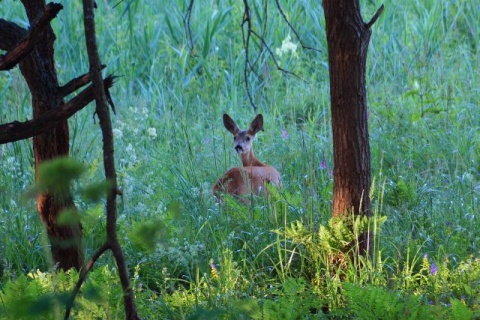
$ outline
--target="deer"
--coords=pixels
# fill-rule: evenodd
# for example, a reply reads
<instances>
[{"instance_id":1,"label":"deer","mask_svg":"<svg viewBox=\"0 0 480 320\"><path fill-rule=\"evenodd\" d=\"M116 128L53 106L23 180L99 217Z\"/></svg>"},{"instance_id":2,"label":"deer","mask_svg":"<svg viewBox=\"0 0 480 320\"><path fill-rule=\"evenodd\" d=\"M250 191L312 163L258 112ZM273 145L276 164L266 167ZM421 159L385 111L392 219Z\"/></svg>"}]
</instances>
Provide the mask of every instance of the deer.
<instances>
[{"instance_id":1,"label":"deer","mask_svg":"<svg viewBox=\"0 0 480 320\"><path fill-rule=\"evenodd\" d=\"M252 194L258 195L262 194L264 195L268 194L266 188L267 183L281 188L280 173L273 167L265 164L258 160L253 151L253 141L257 133L263 129L263 118L262 114L258 114L251 123L249 130L240 130L234 120L227 114L223 114L223 123L225 127L233 136L233 145L242 162L242 167L235 167L229 170L221 177L216 182L213 186L212 191L218 201L220 193L227 193L238 199L245 204L251 203L247 199L240 196Z\"/></svg>"}]
</instances>

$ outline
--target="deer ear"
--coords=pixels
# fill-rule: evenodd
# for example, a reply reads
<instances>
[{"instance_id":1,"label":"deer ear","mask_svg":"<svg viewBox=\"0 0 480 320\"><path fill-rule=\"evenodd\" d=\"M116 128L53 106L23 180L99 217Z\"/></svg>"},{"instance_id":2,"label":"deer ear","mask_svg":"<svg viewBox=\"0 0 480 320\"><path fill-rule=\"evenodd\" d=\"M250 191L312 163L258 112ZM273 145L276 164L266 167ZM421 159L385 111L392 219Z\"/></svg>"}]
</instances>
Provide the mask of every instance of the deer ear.
<instances>
[{"instance_id":1,"label":"deer ear","mask_svg":"<svg viewBox=\"0 0 480 320\"><path fill-rule=\"evenodd\" d=\"M224 114L223 117L223 122L225 127L228 131L234 135L236 134L240 131L234 120L227 114Z\"/></svg>"},{"instance_id":2,"label":"deer ear","mask_svg":"<svg viewBox=\"0 0 480 320\"><path fill-rule=\"evenodd\" d=\"M254 135L261 130L263 130L263 118L262 114L258 114L254 120L252 122L248 131L252 135Z\"/></svg>"}]
</instances>

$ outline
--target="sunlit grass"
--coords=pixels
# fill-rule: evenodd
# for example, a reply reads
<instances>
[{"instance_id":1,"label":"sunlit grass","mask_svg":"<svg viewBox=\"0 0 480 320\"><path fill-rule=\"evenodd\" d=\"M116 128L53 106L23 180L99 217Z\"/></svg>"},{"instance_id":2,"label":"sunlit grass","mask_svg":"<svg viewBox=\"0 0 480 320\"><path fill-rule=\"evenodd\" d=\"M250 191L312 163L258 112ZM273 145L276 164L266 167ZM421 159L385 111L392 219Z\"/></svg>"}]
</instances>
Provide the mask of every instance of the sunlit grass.
<instances>
[{"instance_id":1,"label":"sunlit grass","mask_svg":"<svg viewBox=\"0 0 480 320\"><path fill-rule=\"evenodd\" d=\"M231 135L224 129L220 118L225 111L245 126L255 114L248 101L243 81L244 53L241 40L242 3L237 1L208 1L208 6L197 3L191 16L195 54L189 54L183 26L184 1L172 1L144 6L138 1L124 1L114 8L107 2L97 1L98 40L106 71L120 77L111 91L118 114L113 118L119 183L124 195L119 199L119 230L138 291L141 312L157 309L159 317L180 318L200 309L219 310L227 314L239 306L230 301L243 301L252 309L242 311L254 318L254 310L273 311L261 298L290 300L294 291L315 293L317 309L340 315L348 299L337 292L339 284L332 280L324 288L290 283L290 277L306 277L305 256L291 254L290 240L272 233L299 219L314 230L330 220L333 178L327 58L323 13L319 1L298 1L283 5L286 13L306 44L319 48L319 53L297 48L295 56L277 57L280 64L303 78L288 77L277 70L266 52L252 51L252 58L259 54L258 65L262 78L250 77L256 103L265 119L265 130L259 133L254 148L260 160L276 167L282 175L284 189L272 199L256 199L249 208L230 201L224 206L216 205L209 188L224 171L241 163L231 148ZM478 279L462 278L459 266L478 274L478 216L480 184L479 83L480 6L471 1L385 1L385 11L373 27L367 71L370 135L375 214L388 216L373 252L375 263L367 267L370 283L401 291L405 301L422 308L406 296L415 293L425 298L423 302L442 306L466 294L465 303L474 310L478 304ZM21 196L33 182L33 158L30 140L0 146L0 219L4 236L0 243L3 281L38 268L48 272L44 237L34 202ZM57 34L55 54L61 84L88 71L79 3L68 1L53 24ZM100 136L92 104L70 119L71 155L89 169L80 184L102 177ZM0 73L0 93L3 103L0 113L1 123L31 118L29 94L18 69ZM133 243L131 230L145 222L158 219L169 227L156 251L146 253ZM92 252L102 237L102 207L76 201L84 216L86 252ZM256 24L273 50L289 35L294 43L299 44L269 1L269 25ZM18 1L8 1L0 6L0 16L23 24ZM361 1L364 20L368 20L380 4L376 1ZM445 275L434 277L425 266L424 254ZM255 19L262 18L262 1L256 2ZM346 294L359 294L350 288ZM212 262L219 274L213 274Z\"/></svg>"}]
</instances>

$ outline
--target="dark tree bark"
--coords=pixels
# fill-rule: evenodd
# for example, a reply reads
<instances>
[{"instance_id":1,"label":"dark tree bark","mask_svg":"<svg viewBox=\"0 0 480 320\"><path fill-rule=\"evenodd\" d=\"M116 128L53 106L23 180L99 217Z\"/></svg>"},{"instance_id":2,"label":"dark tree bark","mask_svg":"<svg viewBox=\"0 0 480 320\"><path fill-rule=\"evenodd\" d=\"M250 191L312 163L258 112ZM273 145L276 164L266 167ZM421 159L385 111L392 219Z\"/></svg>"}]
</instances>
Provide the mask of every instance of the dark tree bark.
<instances>
[{"instance_id":1,"label":"dark tree bark","mask_svg":"<svg viewBox=\"0 0 480 320\"><path fill-rule=\"evenodd\" d=\"M332 122L333 134L334 162L334 193L333 216L340 216L353 211L354 214L369 215L371 208L371 204L369 194L371 178L366 82L365 78L367 53L371 32L370 28L383 10L383 5L369 23L365 23L361 18L359 0L323 0L323 5L326 22L326 30L328 46Z\"/></svg>"},{"instance_id":2,"label":"dark tree bark","mask_svg":"<svg viewBox=\"0 0 480 320\"><path fill-rule=\"evenodd\" d=\"M326 31L328 47L332 125L333 132L334 174L333 217L340 217L352 213L356 215L371 215L370 189L371 179L370 149L369 142L366 82L366 66L367 52L371 34L371 27L383 10L383 4L370 22L366 23L362 20L359 0L323 0L323 5L326 22ZM369 252L369 234L365 233L359 237L359 253Z\"/></svg>"},{"instance_id":3,"label":"dark tree bark","mask_svg":"<svg viewBox=\"0 0 480 320\"><path fill-rule=\"evenodd\" d=\"M59 86L54 61L54 47L55 35L49 23L43 28L30 52L20 59L19 68L26 81L32 96L33 118L36 119L46 112L59 108L64 104L63 97L58 90ZM79 269L84 261L84 255L82 243L82 229L81 224L57 225L58 214L65 208L74 208L72 197L68 194L61 197L44 192L37 197L37 207L40 217L46 228L51 245L52 258L59 268L66 270L73 268ZM63 119L49 131L33 137L33 146L36 176L38 176L38 167L43 162L61 156L67 156L69 152L69 134L67 120ZM30 23L33 27L39 21L51 5L47 8L44 0L22 0Z\"/></svg>"},{"instance_id":4,"label":"dark tree bark","mask_svg":"<svg viewBox=\"0 0 480 320\"><path fill-rule=\"evenodd\" d=\"M55 36L51 27L50 22L64 6L50 2L47 6L43 0L22 0L30 25L28 30L23 28L12 22L0 18L0 49L8 52L0 57L0 70L8 70L18 65L25 79L32 97L33 119L22 123L17 121L0 126L0 143L5 143L33 137L33 146L36 176L38 177L38 167L42 162L61 156L67 156L69 152L69 136L67 118L84 107L94 99L93 86L88 87L65 104L64 100L65 96L84 86L90 82L90 74L82 75L63 86L59 86L54 63L54 46ZM46 228L50 242L53 261L60 269L67 270L71 268L79 269L84 264L84 255L82 241L82 227L80 223L65 225L58 225L57 219L60 212L65 209L73 209L74 205L70 194L67 189L63 195L56 195L49 193L40 194L37 198L37 207L40 217ZM109 87L113 84L114 77L108 77L104 82L104 86Z\"/></svg>"},{"instance_id":5,"label":"dark tree bark","mask_svg":"<svg viewBox=\"0 0 480 320\"><path fill-rule=\"evenodd\" d=\"M51 129L59 123L64 121L83 108L94 99L93 87L91 84L90 86L59 108L50 110L44 113L35 119L22 122L16 121L9 123L0 125L0 144L3 144L17 141L33 137ZM108 76L104 81L104 86L109 89L113 84L115 76Z\"/></svg>"}]
</instances>

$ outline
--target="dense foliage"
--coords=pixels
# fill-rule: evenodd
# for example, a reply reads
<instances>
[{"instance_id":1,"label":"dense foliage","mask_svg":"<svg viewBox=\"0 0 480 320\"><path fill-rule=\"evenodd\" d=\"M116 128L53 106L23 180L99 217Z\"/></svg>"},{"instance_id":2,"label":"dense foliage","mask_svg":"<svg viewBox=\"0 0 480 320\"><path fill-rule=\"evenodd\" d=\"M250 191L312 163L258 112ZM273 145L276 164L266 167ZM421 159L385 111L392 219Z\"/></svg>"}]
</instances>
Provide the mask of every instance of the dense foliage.
<instances>
[{"instance_id":1,"label":"dense foliage","mask_svg":"<svg viewBox=\"0 0 480 320\"><path fill-rule=\"evenodd\" d=\"M189 53L183 22L187 1L157 1L147 4L134 0L118 3L97 1L98 42L107 71L120 76L111 92L118 112L114 120L119 181L123 194L119 203L119 230L132 275L140 315L153 319L213 318L264 319L309 319L329 316L351 318L440 318L465 319L479 317L480 277L479 243L480 143L479 97L480 79L480 3L464 0L385 1L385 10L373 28L367 68L370 133L372 152L374 217L372 221L331 221L332 157L325 27L320 1L279 1L304 42L320 51L304 50L270 0L266 17L263 13L264 0L251 1L255 27L265 38L279 64L302 79L278 72L267 50L251 49L258 72L249 74L252 93L265 119L265 131L259 133L254 148L259 159L276 167L282 175L284 189L246 207L229 198L221 207L212 198L210 187L227 168L240 165L231 145L231 135L222 127L221 116L226 111L244 127L254 116L243 83L245 54L241 38L242 2L233 0L197 1L190 20L195 52ZM26 141L0 146L0 258L0 318L61 317L65 298L78 276L75 272L54 273L48 257L48 240L27 191L34 183L31 143ZM86 169L73 186L84 229L87 257L104 240L104 205L81 194L102 177L100 131L89 106L70 120L72 157ZM103 257L78 297L73 315L76 319L122 318L121 292L111 258ZM60 83L86 72L88 68L83 33L80 1L68 1L53 24L57 35L56 52ZM18 70L0 73L1 123L32 117L29 92ZM343 256L340 269L331 268L338 251L355 247L354 236L343 229L345 222L371 229L374 240L370 259ZM18 1L4 0L0 6L0 16L22 24L26 21ZM367 21L380 5L379 1L360 1Z\"/></svg>"}]
</instances>

